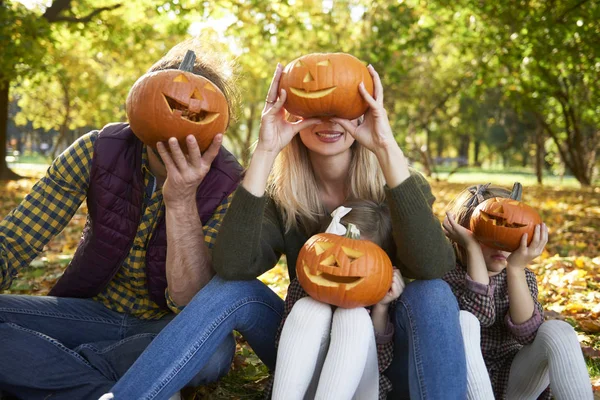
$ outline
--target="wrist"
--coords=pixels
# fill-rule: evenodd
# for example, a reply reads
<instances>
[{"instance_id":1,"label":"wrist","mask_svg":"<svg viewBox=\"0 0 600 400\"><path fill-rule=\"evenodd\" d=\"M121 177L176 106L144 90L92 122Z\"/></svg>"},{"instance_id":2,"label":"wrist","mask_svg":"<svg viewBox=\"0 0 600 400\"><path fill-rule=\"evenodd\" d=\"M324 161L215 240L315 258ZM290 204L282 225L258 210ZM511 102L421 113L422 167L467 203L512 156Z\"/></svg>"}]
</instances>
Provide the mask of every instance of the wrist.
<instances>
[{"instance_id":1,"label":"wrist","mask_svg":"<svg viewBox=\"0 0 600 400\"><path fill-rule=\"evenodd\" d=\"M256 157L260 157L260 159L270 160L274 160L277 156L281 150L275 149L266 148L262 146L260 141L259 141L253 153L252 158Z\"/></svg>"},{"instance_id":2,"label":"wrist","mask_svg":"<svg viewBox=\"0 0 600 400\"><path fill-rule=\"evenodd\" d=\"M187 197L172 200L168 201L165 198L165 208L167 213L171 215L190 215L193 211L197 216L197 205L196 201L195 196L185 196Z\"/></svg>"},{"instance_id":3,"label":"wrist","mask_svg":"<svg viewBox=\"0 0 600 400\"><path fill-rule=\"evenodd\" d=\"M389 307L389 303L381 303L381 302L374 305L371 312L374 314L384 314L388 312Z\"/></svg>"},{"instance_id":4,"label":"wrist","mask_svg":"<svg viewBox=\"0 0 600 400\"><path fill-rule=\"evenodd\" d=\"M400 160L407 161L402 150L397 143L398 142L393 141L391 143L377 147L374 151L375 154L380 163L384 162L388 162L390 160Z\"/></svg>"},{"instance_id":5,"label":"wrist","mask_svg":"<svg viewBox=\"0 0 600 400\"><path fill-rule=\"evenodd\" d=\"M397 143L394 143L389 146L378 149L374 152L382 171L387 184L390 188L394 188L410 177L410 172L408 168L408 161Z\"/></svg>"},{"instance_id":6,"label":"wrist","mask_svg":"<svg viewBox=\"0 0 600 400\"><path fill-rule=\"evenodd\" d=\"M506 269L507 273L507 279L513 279L518 278L525 277L525 266L520 266L508 264Z\"/></svg>"}]
</instances>

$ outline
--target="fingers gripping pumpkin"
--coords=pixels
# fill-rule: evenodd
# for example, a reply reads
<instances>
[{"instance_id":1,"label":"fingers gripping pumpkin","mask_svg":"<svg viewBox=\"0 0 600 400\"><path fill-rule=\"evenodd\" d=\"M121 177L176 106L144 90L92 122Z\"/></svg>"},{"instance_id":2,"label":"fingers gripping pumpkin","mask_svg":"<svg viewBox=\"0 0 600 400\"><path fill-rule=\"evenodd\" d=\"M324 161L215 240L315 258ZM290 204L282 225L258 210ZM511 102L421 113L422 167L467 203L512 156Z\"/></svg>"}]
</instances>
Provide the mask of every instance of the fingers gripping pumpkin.
<instances>
[{"instance_id":1,"label":"fingers gripping pumpkin","mask_svg":"<svg viewBox=\"0 0 600 400\"><path fill-rule=\"evenodd\" d=\"M126 104L126 111L131 128L138 138L145 144L155 148L157 142L167 140L171 137L176 137L179 141L180 147L186 152L185 138L190 134L196 137L201 151L206 150L217 133L224 133L229 121L229 112L227 100L219 88L206 78L188 71L193 69L195 56L193 52L189 51L179 70L172 69L153 72L144 75L137 80L129 92Z\"/></svg>"},{"instance_id":2,"label":"fingers gripping pumpkin","mask_svg":"<svg viewBox=\"0 0 600 400\"><path fill-rule=\"evenodd\" d=\"M506 198L496 197L488 199L477 206L472 215L470 221L470 228L477 240L489 247L499 250L513 252L519 247L522 235L528 233L527 244L529 245L533 238L535 226L542 223L541 217L535 209L519 201L521 193L521 185L516 183L510 198Z\"/></svg>"},{"instance_id":3,"label":"fingers gripping pumpkin","mask_svg":"<svg viewBox=\"0 0 600 400\"><path fill-rule=\"evenodd\" d=\"M368 105L358 90L359 83L363 81L366 89L373 96L373 80L365 65L358 59L351 55L343 53L316 53L303 56L289 63L284 69L280 87L287 91L287 99L284 106L289 113L307 118L334 116L349 119L358 118L366 112Z\"/></svg>"},{"instance_id":4,"label":"fingers gripping pumpkin","mask_svg":"<svg viewBox=\"0 0 600 400\"><path fill-rule=\"evenodd\" d=\"M389 289L392 281L393 268L390 260L386 253L372 241L360 240L360 234L354 224L349 224L346 236L341 236L330 233L322 233L314 235L304 244L297 259L296 270L299 282L303 288L311 297L322 302L345 308L363 307L375 304L383 298Z\"/></svg>"}]
</instances>

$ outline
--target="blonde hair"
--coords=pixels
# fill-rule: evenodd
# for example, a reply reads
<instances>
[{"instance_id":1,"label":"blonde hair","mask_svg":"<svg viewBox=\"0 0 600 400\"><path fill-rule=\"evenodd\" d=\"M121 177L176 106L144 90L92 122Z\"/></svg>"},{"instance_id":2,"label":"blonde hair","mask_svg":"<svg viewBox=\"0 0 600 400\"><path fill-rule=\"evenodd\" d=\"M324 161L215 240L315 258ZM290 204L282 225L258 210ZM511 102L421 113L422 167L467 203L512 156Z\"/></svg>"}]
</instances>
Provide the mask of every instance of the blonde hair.
<instances>
[{"instance_id":1,"label":"blonde hair","mask_svg":"<svg viewBox=\"0 0 600 400\"><path fill-rule=\"evenodd\" d=\"M306 234L310 235L317 232L323 219L327 217L327 211L320 200L318 187L309 157L308 150L301 140L298 134L292 140L280 153L276 159L269 180L267 191L283 214L283 220L286 232L293 227L298 227L304 230ZM380 203L385 201L384 185L385 181L378 162L374 154L356 141L351 147L351 159L347 181L348 192L345 197L359 199L370 200Z\"/></svg>"},{"instance_id":2,"label":"blonde hair","mask_svg":"<svg viewBox=\"0 0 600 400\"><path fill-rule=\"evenodd\" d=\"M186 40L176 45L168 51L168 53L150 67L147 72L151 72L169 69L178 69L188 50L193 50L196 56L194 66L192 72L207 79L217 86L224 95L228 104L230 120L235 119L239 100L239 93L235 86L237 65L233 61L226 58L223 52L218 51L215 46L210 45L210 41L196 37Z\"/></svg>"},{"instance_id":3,"label":"blonde hair","mask_svg":"<svg viewBox=\"0 0 600 400\"><path fill-rule=\"evenodd\" d=\"M353 209L340 220L341 224L347 227L349 223L353 224L359 229L362 239L370 240L379 246L393 259L395 252L395 247L392 234L392 227L390 213L387 203L368 200L356 199L344 202L343 206ZM324 219L319 230L323 233L331 222L332 217L328 216L328 218Z\"/></svg>"},{"instance_id":4,"label":"blonde hair","mask_svg":"<svg viewBox=\"0 0 600 400\"><path fill-rule=\"evenodd\" d=\"M460 192L457 196L448 206L448 211L455 215L456 222L465 228L470 229L470 220L473 212L478 205L485 200L495 197L510 198L511 191L498 186L475 185L467 188ZM457 258L462 265L466 266L467 257L466 250L454 242L453 245ZM479 200L477 194L481 195L482 201Z\"/></svg>"}]
</instances>

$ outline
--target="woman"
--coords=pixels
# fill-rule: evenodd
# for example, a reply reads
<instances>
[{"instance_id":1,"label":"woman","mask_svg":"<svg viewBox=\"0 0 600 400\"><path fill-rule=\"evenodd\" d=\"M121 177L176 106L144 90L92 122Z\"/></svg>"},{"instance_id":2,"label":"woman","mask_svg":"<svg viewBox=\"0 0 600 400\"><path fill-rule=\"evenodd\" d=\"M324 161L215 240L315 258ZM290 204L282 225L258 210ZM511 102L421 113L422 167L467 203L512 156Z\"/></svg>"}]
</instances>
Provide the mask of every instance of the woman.
<instances>
[{"instance_id":1,"label":"woman","mask_svg":"<svg viewBox=\"0 0 600 400\"><path fill-rule=\"evenodd\" d=\"M391 213L393 233L396 247L395 264L406 278L423 279L408 284L395 311L394 319L395 331L394 361L387 373L394 385L394 398L405 396L408 390L412 399L464 399L466 395L466 378L464 355L458 319L458 306L448 286L439 278L454 267L455 258L452 249L431 209L434 198L425 179L410 167L394 137L383 104L383 89L379 76L372 66L367 67L376 85L373 98L360 84L359 91L370 106L361 123L337 118L326 120L311 119L293 123L286 121L283 107L288 93L278 88L283 68L278 64L266 101L257 146L242 184L237 190L221 227L213 255L215 268L219 276L229 280L252 279L274 266L282 254L286 255L290 279L294 279L297 254L304 242L319 229L319 222L348 199L387 200Z\"/></svg>"}]
</instances>

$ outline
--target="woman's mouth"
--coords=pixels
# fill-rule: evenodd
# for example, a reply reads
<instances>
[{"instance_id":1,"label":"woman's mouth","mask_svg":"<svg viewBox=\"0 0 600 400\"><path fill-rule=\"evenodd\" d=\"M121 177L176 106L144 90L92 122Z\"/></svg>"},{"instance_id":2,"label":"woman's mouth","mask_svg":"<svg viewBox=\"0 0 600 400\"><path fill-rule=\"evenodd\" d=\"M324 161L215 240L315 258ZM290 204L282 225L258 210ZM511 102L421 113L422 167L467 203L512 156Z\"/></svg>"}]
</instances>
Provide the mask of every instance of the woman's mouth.
<instances>
[{"instance_id":1,"label":"woman's mouth","mask_svg":"<svg viewBox=\"0 0 600 400\"><path fill-rule=\"evenodd\" d=\"M331 131L318 131L320 132L316 132L316 134L320 141L327 142L329 143L338 141L338 140L344 136L343 132Z\"/></svg>"},{"instance_id":2,"label":"woman's mouth","mask_svg":"<svg viewBox=\"0 0 600 400\"><path fill-rule=\"evenodd\" d=\"M495 254L490 257L494 260L499 261L505 261L507 257L501 254Z\"/></svg>"}]
</instances>

